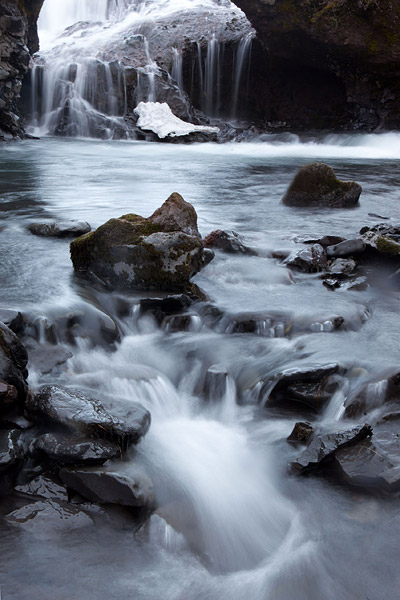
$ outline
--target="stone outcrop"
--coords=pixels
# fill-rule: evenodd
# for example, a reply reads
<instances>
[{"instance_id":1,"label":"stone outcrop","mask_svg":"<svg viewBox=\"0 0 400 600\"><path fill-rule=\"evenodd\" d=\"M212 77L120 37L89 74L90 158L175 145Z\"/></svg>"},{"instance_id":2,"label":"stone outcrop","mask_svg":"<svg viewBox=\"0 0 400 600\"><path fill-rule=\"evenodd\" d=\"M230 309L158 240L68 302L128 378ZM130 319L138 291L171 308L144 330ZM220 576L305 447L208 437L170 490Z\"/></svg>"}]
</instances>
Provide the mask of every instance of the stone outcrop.
<instances>
[{"instance_id":1,"label":"stone outcrop","mask_svg":"<svg viewBox=\"0 0 400 600\"><path fill-rule=\"evenodd\" d=\"M112 289L155 289L171 291L185 291L189 289L191 277L213 258L213 251L204 249L202 240L197 228L197 216L194 208L175 192L148 218L133 214L128 214L116 219L112 219L93 232L79 238L71 243L71 258L76 273L88 278L102 283Z\"/></svg>"},{"instance_id":2,"label":"stone outcrop","mask_svg":"<svg viewBox=\"0 0 400 600\"><path fill-rule=\"evenodd\" d=\"M282 200L283 204L294 207L311 207L344 208L351 207L357 205L362 189L359 184L351 181L345 182L338 179L333 169L324 163L315 162L304 166L300 169L294 178Z\"/></svg>"},{"instance_id":3,"label":"stone outcrop","mask_svg":"<svg viewBox=\"0 0 400 600\"><path fill-rule=\"evenodd\" d=\"M8 139L24 135L18 112L17 104L20 96L22 81L28 70L30 57L30 52L38 51L38 40L36 24L43 0L0 0L0 140Z\"/></svg>"},{"instance_id":4,"label":"stone outcrop","mask_svg":"<svg viewBox=\"0 0 400 600\"><path fill-rule=\"evenodd\" d=\"M268 53L269 87L263 98L266 118L286 127L309 128L361 129L396 128L400 127L400 4L390 0L237 0L236 4L244 11L257 32L258 37Z\"/></svg>"}]
</instances>

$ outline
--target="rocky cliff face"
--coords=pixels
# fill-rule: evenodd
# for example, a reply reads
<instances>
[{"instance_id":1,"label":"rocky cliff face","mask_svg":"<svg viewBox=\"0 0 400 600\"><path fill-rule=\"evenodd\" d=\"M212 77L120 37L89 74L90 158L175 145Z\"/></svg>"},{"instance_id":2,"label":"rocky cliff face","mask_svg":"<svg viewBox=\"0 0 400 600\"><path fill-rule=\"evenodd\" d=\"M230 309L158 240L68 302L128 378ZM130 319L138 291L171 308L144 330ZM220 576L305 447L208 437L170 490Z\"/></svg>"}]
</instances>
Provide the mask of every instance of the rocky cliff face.
<instances>
[{"instance_id":1,"label":"rocky cliff face","mask_svg":"<svg viewBox=\"0 0 400 600\"><path fill-rule=\"evenodd\" d=\"M38 50L38 41L36 24L43 0L0 0L0 140L24 134L18 115L17 106L23 78L28 70L30 53Z\"/></svg>"},{"instance_id":2,"label":"rocky cliff face","mask_svg":"<svg viewBox=\"0 0 400 600\"><path fill-rule=\"evenodd\" d=\"M237 0L236 4L245 12L267 52L266 67L270 84L264 94L264 117L277 125L301 128L326 127L338 129L352 128L357 129L400 128L400 2L391 0Z\"/></svg>"}]
</instances>

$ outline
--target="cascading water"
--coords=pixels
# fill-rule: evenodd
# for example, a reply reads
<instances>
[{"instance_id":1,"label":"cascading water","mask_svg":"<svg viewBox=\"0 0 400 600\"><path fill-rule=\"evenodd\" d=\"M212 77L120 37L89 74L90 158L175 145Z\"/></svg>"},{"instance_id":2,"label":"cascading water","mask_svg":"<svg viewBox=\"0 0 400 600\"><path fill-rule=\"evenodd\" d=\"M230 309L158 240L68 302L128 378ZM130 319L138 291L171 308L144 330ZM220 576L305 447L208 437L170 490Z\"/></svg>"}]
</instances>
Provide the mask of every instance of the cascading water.
<instances>
[{"instance_id":1,"label":"cascading water","mask_svg":"<svg viewBox=\"0 0 400 600\"><path fill-rule=\"evenodd\" d=\"M238 111L241 86L247 77L253 32L241 12L227 0L221 4L212 0L167 0L160 5L152 0L131 2L127 0L98 0L94 2L62 1L46 0L39 19L41 50L33 61L31 73L31 133L38 135L60 135L90 137L134 137L131 125L124 117L130 114L139 102L166 101L178 117L187 118L192 113L188 94L195 106L211 117L236 118ZM194 44L198 58L194 65L190 57L192 44L183 35L177 36L176 29L182 14L185 19L198 19L199 31L192 33L202 39ZM225 40L231 34L226 22L238 17L242 20L230 43ZM168 32L158 29L164 22ZM214 25L207 31L210 17ZM183 34L187 24L182 23ZM229 54L225 49L228 43Z\"/></svg>"}]
</instances>

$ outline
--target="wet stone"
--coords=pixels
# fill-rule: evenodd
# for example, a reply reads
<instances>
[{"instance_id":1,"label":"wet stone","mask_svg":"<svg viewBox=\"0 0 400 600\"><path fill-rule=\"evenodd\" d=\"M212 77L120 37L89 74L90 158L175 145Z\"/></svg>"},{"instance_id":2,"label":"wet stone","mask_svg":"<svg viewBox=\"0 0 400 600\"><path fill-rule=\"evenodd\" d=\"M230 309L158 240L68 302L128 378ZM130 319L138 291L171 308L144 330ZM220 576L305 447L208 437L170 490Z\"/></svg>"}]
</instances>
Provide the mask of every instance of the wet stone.
<instances>
[{"instance_id":1,"label":"wet stone","mask_svg":"<svg viewBox=\"0 0 400 600\"><path fill-rule=\"evenodd\" d=\"M38 497L45 499L55 499L64 501L68 501L68 494L66 488L48 477L40 475L26 484L16 486L15 491L24 495Z\"/></svg>"},{"instance_id":2,"label":"wet stone","mask_svg":"<svg viewBox=\"0 0 400 600\"><path fill-rule=\"evenodd\" d=\"M118 445L107 440L93 439L87 439L80 437L70 437L59 434L48 433L40 436L31 443L29 449L30 454L35 456L45 456L49 461L61 464L101 464L110 459L115 458L121 455L121 450Z\"/></svg>"},{"instance_id":3,"label":"wet stone","mask_svg":"<svg viewBox=\"0 0 400 600\"><path fill-rule=\"evenodd\" d=\"M76 237L91 232L91 227L87 222L70 220L72 221L57 221L45 223L35 223L28 226L28 230L35 235L45 237Z\"/></svg>"},{"instance_id":4,"label":"wet stone","mask_svg":"<svg viewBox=\"0 0 400 600\"><path fill-rule=\"evenodd\" d=\"M164 298L145 298L140 301L140 315L151 314L160 326L167 315L173 315L181 312L187 310L188 307L192 305L193 301L187 294L181 294L177 295L170 295Z\"/></svg>"},{"instance_id":5,"label":"wet stone","mask_svg":"<svg viewBox=\"0 0 400 600\"><path fill-rule=\"evenodd\" d=\"M206 236L203 241L205 247L208 248L217 249L230 254L241 254L256 255L255 251L245 245L240 235L233 231L215 230Z\"/></svg>"},{"instance_id":6,"label":"wet stone","mask_svg":"<svg viewBox=\"0 0 400 600\"><path fill-rule=\"evenodd\" d=\"M86 513L69 504L52 499L40 501L25 506L8 514L4 519L10 524L40 537L50 537L53 532L67 533L71 531L78 530L89 526L93 526L93 521Z\"/></svg>"},{"instance_id":7,"label":"wet stone","mask_svg":"<svg viewBox=\"0 0 400 600\"><path fill-rule=\"evenodd\" d=\"M326 254L328 258L345 257L362 252L364 251L366 246L364 241L359 238L344 241L340 243L326 248Z\"/></svg>"},{"instance_id":8,"label":"wet stone","mask_svg":"<svg viewBox=\"0 0 400 600\"><path fill-rule=\"evenodd\" d=\"M313 434L313 428L311 424L307 422L297 422L294 427L291 433L287 439L288 442L294 444L306 444L310 439Z\"/></svg>"},{"instance_id":9,"label":"wet stone","mask_svg":"<svg viewBox=\"0 0 400 600\"><path fill-rule=\"evenodd\" d=\"M289 257L285 262L288 267L308 273L318 272L324 269L327 263L327 260L325 250L320 244L315 244L290 255Z\"/></svg>"},{"instance_id":10,"label":"wet stone","mask_svg":"<svg viewBox=\"0 0 400 600\"><path fill-rule=\"evenodd\" d=\"M0 308L0 322L4 323L10 329L16 334L20 334L23 330L24 320L22 313L16 310L5 308Z\"/></svg>"},{"instance_id":11,"label":"wet stone","mask_svg":"<svg viewBox=\"0 0 400 600\"><path fill-rule=\"evenodd\" d=\"M103 468L78 468L62 469L59 476L67 486L89 500L101 504L115 504L133 507L147 507L153 502L153 486L151 481L144 471L136 465L129 463L129 467L123 468L115 468L112 464Z\"/></svg>"}]
</instances>

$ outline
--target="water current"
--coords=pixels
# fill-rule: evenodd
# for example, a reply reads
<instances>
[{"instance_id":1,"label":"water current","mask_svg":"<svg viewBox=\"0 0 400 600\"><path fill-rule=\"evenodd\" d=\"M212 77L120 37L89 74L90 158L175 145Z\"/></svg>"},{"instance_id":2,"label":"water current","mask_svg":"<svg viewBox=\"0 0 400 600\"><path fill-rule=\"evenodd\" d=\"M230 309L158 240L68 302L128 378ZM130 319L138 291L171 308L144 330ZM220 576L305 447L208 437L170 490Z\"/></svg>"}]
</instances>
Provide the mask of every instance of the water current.
<instances>
[{"instance_id":1,"label":"water current","mask_svg":"<svg viewBox=\"0 0 400 600\"><path fill-rule=\"evenodd\" d=\"M76 311L83 313L89 324L100 315L108 315L117 326L121 339L113 346L79 337L74 345L59 340L74 356L59 369L58 382L112 398L116 405L138 400L153 413L150 431L125 466L141 464L153 480L158 510L138 532L126 517L96 514L96 525L66 530L46 518L31 528L1 532L1 587L6 600L66 599L175 600L378 600L397 597L400 584L397 559L400 522L397 504L345 489L320 479L289 477L286 465L297 453L285 440L296 421L305 415L265 407L257 395L257 383L282 368L338 362L354 374L346 383L351 386L400 362L397 292L326 290L318 275L291 273L271 252L298 249L295 237L306 234L354 236L362 226L378 222L373 212L398 222L399 134L383 134L301 139L295 135L263 136L253 143L233 144L174 145L139 142L106 142L50 138L0 146L1 261L0 266L1 304L51 322ZM193 279L219 308L232 313L277 311L299 320L322 323L334 316L344 316L347 325L345 331L300 333L291 337L269 337L212 330L201 320L189 332L160 331L150 319L137 320L137 303L145 294L122 297L131 310L121 317L115 309L117 296L82 285L74 278L67 240L34 237L25 229L29 223L51 219L85 219L95 228L109 218L132 212L148 216L175 190L195 206L203 236L215 228L234 229L258 252L258 257L217 254L212 263ZM359 208L350 210L290 209L279 202L292 176L301 165L319 158L333 166L341 178L357 180L364 187ZM197 392L198 381L211 364L222 365L230 374L220 401L205 404ZM314 417L324 426L346 427L339 419L345 394L335 395L324 416ZM54 375L42 375L29 364L31 387L54 380Z\"/></svg>"}]
</instances>

